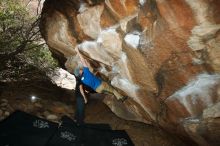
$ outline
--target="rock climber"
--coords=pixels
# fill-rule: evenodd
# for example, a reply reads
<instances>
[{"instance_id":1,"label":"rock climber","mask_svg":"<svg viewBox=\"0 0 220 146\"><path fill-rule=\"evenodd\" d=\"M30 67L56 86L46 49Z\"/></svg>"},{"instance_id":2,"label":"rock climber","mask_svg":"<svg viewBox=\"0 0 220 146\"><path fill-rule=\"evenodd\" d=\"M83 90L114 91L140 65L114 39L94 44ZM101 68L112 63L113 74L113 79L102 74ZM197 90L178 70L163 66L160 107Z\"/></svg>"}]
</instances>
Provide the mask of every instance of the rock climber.
<instances>
[{"instance_id":1,"label":"rock climber","mask_svg":"<svg viewBox=\"0 0 220 146\"><path fill-rule=\"evenodd\" d=\"M86 105L88 101L87 97L88 95L85 91L83 83L81 81L80 76L76 76L76 85L75 89L76 105L76 110L74 118L76 123L80 125L84 123L84 119L85 103Z\"/></svg>"},{"instance_id":2,"label":"rock climber","mask_svg":"<svg viewBox=\"0 0 220 146\"><path fill-rule=\"evenodd\" d=\"M81 79L82 83L90 87L98 93L102 93L111 94L115 96L117 100L124 102L127 98L127 96L124 96L119 93L116 89L106 82L102 80L93 74L89 69L89 64L86 59L84 59L82 55L80 53L78 47L76 47L77 54L78 54L82 63L83 67L82 67L75 69L75 74L77 74L81 75Z\"/></svg>"}]
</instances>

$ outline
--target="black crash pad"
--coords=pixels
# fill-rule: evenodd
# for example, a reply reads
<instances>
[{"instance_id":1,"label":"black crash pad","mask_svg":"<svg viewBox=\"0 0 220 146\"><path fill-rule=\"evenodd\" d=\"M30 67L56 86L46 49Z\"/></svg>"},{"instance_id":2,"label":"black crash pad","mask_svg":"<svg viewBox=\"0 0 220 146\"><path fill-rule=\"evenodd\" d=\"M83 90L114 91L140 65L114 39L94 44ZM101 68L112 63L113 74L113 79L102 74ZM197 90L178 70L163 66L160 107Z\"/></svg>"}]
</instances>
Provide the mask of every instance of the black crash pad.
<instances>
[{"instance_id":1,"label":"black crash pad","mask_svg":"<svg viewBox=\"0 0 220 146\"><path fill-rule=\"evenodd\" d=\"M65 116L61 119L62 123L58 131L49 142L49 146L61 146L59 145L66 146L82 146L80 145L87 146L133 146L133 144L126 132L123 130L112 130L110 126L107 124L101 124L103 123L95 124L88 124L78 125L74 122L69 117Z\"/></svg>"},{"instance_id":2,"label":"black crash pad","mask_svg":"<svg viewBox=\"0 0 220 146\"><path fill-rule=\"evenodd\" d=\"M56 123L51 122L47 120L39 118L21 111L16 111L7 118L1 122L0 123L0 146L43 146L47 143L49 138L57 131L58 124Z\"/></svg>"},{"instance_id":3,"label":"black crash pad","mask_svg":"<svg viewBox=\"0 0 220 146\"><path fill-rule=\"evenodd\" d=\"M17 111L12 114L6 119L0 123L0 146L133 146L133 144L126 132L123 130L112 130L108 124L88 124L78 125L70 118L66 116L62 118L60 123L56 123L43 119L37 117L20 111Z\"/></svg>"}]
</instances>

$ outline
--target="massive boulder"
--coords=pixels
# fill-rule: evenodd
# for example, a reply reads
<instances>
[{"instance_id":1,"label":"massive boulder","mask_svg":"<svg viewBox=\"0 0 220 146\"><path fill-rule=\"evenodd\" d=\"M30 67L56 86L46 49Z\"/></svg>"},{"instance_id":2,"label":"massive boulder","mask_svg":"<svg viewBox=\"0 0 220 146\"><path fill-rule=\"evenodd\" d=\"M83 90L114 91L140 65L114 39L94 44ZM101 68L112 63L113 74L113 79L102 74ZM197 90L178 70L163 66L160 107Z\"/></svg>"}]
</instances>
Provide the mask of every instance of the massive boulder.
<instances>
[{"instance_id":1,"label":"massive boulder","mask_svg":"<svg viewBox=\"0 0 220 146\"><path fill-rule=\"evenodd\" d=\"M81 53L95 71L99 71L101 77L110 83L122 93L130 97L124 104L107 95L104 101L116 115L125 119L138 121L159 126L184 138L190 138L200 145L219 145L220 141L220 99L220 16L220 0L214 0L133 0L45 0L42 12L41 23L40 27L43 36L54 55L59 61L61 66L70 72L74 70L80 62L75 50L77 46Z\"/></svg>"}]
</instances>

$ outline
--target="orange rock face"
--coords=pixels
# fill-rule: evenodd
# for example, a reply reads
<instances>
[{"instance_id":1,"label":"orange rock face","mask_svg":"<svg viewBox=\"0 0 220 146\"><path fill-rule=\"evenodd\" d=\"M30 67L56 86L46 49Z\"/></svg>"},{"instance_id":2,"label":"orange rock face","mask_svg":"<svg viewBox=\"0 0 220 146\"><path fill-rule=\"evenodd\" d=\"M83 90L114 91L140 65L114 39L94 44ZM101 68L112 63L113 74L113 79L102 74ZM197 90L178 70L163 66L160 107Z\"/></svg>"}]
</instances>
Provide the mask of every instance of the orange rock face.
<instances>
[{"instance_id":1,"label":"orange rock face","mask_svg":"<svg viewBox=\"0 0 220 146\"><path fill-rule=\"evenodd\" d=\"M101 76L112 84L117 89L130 97L123 105L114 99L107 96L104 101L112 110L115 114L126 119L139 121L151 124L156 124L172 132L177 133L183 137L190 138L201 145L218 145L220 141L217 137L220 137L220 123L218 119L220 116L220 108L219 104L220 96L220 20L220 4L218 0L149 0L93 0L82 1L69 0L46 0L43 8L41 22L41 30L42 34L50 48L67 70L71 71L80 63L74 47L78 46L82 54L88 61L93 69L99 71ZM216 114L211 114L211 110Z\"/></svg>"}]
</instances>

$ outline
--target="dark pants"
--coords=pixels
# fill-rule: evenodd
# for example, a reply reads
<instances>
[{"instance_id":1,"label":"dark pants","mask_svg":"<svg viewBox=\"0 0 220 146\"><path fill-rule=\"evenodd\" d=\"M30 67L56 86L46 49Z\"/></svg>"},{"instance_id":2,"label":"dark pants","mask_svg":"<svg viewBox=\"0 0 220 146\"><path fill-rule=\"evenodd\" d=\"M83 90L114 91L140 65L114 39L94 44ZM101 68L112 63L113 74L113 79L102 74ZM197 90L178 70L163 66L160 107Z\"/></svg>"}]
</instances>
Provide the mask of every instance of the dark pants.
<instances>
[{"instance_id":1,"label":"dark pants","mask_svg":"<svg viewBox=\"0 0 220 146\"><path fill-rule=\"evenodd\" d=\"M84 122L84 113L85 105L83 97L81 95L77 95L76 98L76 107L75 118L78 124L83 124Z\"/></svg>"}]
</instances>

